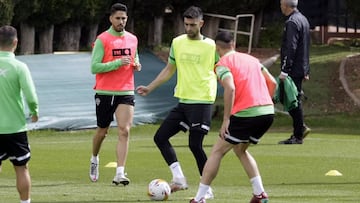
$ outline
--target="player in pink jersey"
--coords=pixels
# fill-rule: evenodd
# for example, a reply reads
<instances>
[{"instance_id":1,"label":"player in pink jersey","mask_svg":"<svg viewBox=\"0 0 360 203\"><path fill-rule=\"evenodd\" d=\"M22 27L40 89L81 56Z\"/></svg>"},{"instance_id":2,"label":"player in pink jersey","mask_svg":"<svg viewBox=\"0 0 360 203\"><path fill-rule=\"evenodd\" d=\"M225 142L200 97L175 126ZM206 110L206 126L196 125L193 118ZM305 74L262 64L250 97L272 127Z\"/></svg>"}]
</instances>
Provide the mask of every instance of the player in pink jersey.
<instances>
[{"instance_id":1,"label":"player in pink jersey","mask_svg":"<svg viewBox=\"0 0 360 203\"><path fill-rule=\"evenodd\" d=\"M211 183L216 176L220 165L221 160L228 151L233 150L240 161L250 180L253 190L253 196L250 203L264 203L268 202L268 196L265 191L263 186L261 177L255 160L247 150L250 144L257 144L262 137L272 124L274 116L274 106L272 101L272 97L276 88L276 82L274 78L260 62L255 58L247 54L239 53L234 50L234 44L232 35L228 32L219 32L215 39L217 51L221 57L215 68L216 73L220 82L224 89L224 112L222 125L219 132L219 137L213 148L204 168L198 191L195 197L189 203L205 203L205 195Z\"/></svg>"}]
</instances>

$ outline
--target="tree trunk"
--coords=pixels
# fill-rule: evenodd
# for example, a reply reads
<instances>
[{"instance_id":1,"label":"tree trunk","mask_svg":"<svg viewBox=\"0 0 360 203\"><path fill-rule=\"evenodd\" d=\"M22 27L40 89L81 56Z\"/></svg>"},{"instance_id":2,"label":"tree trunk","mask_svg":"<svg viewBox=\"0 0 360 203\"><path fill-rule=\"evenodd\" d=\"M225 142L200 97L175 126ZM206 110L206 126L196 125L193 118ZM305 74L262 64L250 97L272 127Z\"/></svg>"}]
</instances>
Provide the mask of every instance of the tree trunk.
<instances>
[{"instance_id":1,"label":"tree trunk","mask_svg":"<svg viewBox=\"0 0 360 203\"><path fill-rule=\"evenodd\" d=\"M21 35L20 44L20 53L21 55L34 54L35 46L35 28L32 26L23 22L21 23L20 24Z\"/></svg>"},{"instance_id":2,"label":"tree trunk","mask_svg":"<svg viewBox=\"0 0 360 203\"><path fill-rule=\"evenodd\" d=\"M204 20L205 21L204 25L202 29L202 33L206 36L211 38L214 39L218 31L219 27L220 19L216 17L207 16Z\"/></svg>"},{"instance_id":3,"label":"tree trunk","mask_svg":"<svg viewBox=\"0 0 360 203\"><path fill-rule=\"evenodd\" d=\"M263 9L261 9L255 16L254 28L253 33L253 47L258 47L260 34L261 33L261 29L263 17Z\"/></svg>"},{"instance_id":4,"label":"tree trunk","mask_svg":"<svg viewBox=\"0 0 360 203\"><path fill-rule=\"evenodd\" d=\"M155 16L154 19L154 46L156 47L160 45L161 45L162 41L162 31L164 19L163 16Z\"/></svg>"},{"instance_id":5,"label":"tree trunk","mask_svg":"<svg viewBox=\"0 0 360 203\"><path fill-rule=\"evenodd\" d=\"M93 44L95 41L97 36L98 28L98 24L92 24L94 25L89 25L88 28L88 34L86 42L86 47L88 48L92 48Z\"/></svg>"},{"instance_id":6,"label":"tree trunk","mask_svg":"<svg viewBox=\"0 0 360 203\"><path fill-rule=\"evenodd\" d=\"M67 23L69 24L64 24L60 29L60 35L58 51L79 51L79 47L81 34L81 27L79 24L75 23Z\"/></svg>"},{"instance_id":7,"label":"tree trunk","mask_svg":"<svg viewBox=\"0 0 360 203\"><path fill-rule=\"evenodd\" d=\"M148 29L147 46L150 47L152 50L154 47L154 22L152 21L153 22L149 22Z\"/></svg>"},{"instance_id":8,"label":"tree trunk","mask_svg":"<svg viewBox=\"0 0 360 203\"><path fill-rule=\"evenodd\" d=\"M185 29L184 28L184 24L182 16L182 14L178 12L175 14L174 21L174 32L175 36L177 36L184 33Z\"/></svg>"},{"instance_id":9,"label":"tree trunk","mask_svg":"<svg viewBox=\"0 0 360 203\"><path fill-rule=\"evenodd\" d=\"M54 29L54 25L48 26L50 27L45 28L39 32L39 37L38 35L39 41L39 53L43 54L48 53L52 53L53 51L53 47Z\"/></svg>"}]
</instances>

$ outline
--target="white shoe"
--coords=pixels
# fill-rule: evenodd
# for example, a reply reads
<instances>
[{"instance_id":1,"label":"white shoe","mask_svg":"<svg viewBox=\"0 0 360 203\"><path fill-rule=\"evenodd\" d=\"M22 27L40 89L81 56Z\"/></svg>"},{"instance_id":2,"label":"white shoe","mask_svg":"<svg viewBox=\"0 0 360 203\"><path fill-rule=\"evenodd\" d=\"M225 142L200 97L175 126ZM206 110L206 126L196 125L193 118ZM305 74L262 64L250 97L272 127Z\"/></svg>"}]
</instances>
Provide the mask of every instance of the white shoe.
<instances>
[{"instance_id":1,"label":"white shoe","mask_svg":"<svg viewBox=\"0 0 360 203\"><path fill-rule=\"evenodd\" d=\"M211 187L210 186L206 193L204 198L207 199L214 199L214 195Z\"/></svg>"},{"instance_id":2,"label":"white shoe","mask_svg":"<svg viewBox=\"0 0 360 203\"><path fill-rule=\"evenodd\" d=\"M183 178L173 178L173 179L170 184L171 192L175 192L180 190L184 190L188 189L188 185L185 177Z\"/></svg>"},{"instance_id":3,"label":"white shoe","mask_svg":"<svg viewBox=\"0 0 360 203\"><path fill-rule=\"evenodd\" d=\"M123 174L116 174L112 182L113 183L116 185L117 185L121 184L125 186L129 184L130 182L130 180Z\"/></svg>"},{"instance_id":4,"label":"white shoe","mask_svg":"<svg viewBox=\"0 0 360 203\"><path fill-rule=\"evenodd\" d=\"M95 160L94 161L91 157L90 164L90 174L89 172L90 179L92 182L96 182L98 180L99 176L99 158L98 158Z\"/></svg>"}]
</instances>

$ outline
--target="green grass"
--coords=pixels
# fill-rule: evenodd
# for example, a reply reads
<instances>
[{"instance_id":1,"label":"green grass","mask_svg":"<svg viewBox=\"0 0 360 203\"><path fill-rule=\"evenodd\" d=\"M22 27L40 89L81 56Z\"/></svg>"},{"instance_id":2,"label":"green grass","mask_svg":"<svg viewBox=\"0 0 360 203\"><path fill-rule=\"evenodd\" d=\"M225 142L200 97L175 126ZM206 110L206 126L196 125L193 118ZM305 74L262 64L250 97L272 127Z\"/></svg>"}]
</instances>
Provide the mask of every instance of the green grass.
<instances>
[{"instance_id":1,"label":"green grass","mask_svg":"<svg viewBox=\"0 0 360 203\"><path fill-rule=\"evenodd\" d=\"M147 185L152 179L161 178L169 181L171 177L169 170L152 140L153 133L157 129L157 125L147 125L133 128L131 137L129 153L126 170L132 182L128 187L112 186L111 182L115 172L115 168L105 168L106 163L115 161L116 130L112 129L102 148L101 155L100 180L96 183L90 182L88 176L91 141L94 131L92 130L68 132L44 131L34 131L29 133L32 151L32 159L29 164L32 177L32 199L34 203L38 202L146 202L150 201L146 194ZM277 145L278 141L288 137L288 133L276 133L273 128L269 133L265 135L260 144L250 147L249 151L253 154L257 161L260 169L265 187L271 198L271 202L305 202L309 203L336 202L357 202L360 189L360 160L358 147L360 143L359 136L346 134L310 134L304 145L289 146ZM249 181L234 154L231 152L223 159L219 174L212 184L216 198L207 202L248 202L252 192ZM188 178L189 190L175 193L170 196L169 202L187 202L196 193L199 180L199 176L194 160L187 146L187 134L180 133L171 140L175 146L185 174ZM5 161L0 176L0 202L9 203L18 202L18 197L15 186L14 172L9 161ZM212 131L206 138L204 143L206 151L209 152L217 137L216 131ZM337 169L344 176L336 177L324 176L327 171Z\"/></svg>"},{"instance_id":2,"label":"green grass","mask_svg":"<svg viewBox=\"0 0 360 203\"><path fill-rule=\"evenodd\" d=\"M305 203L319 203L332 202L336 203L359 202L360 180L360 158L359 154L360 136L360 111L359 107L354 108L353 112L340 112L329 105L329 101L337 98L337 94L333 87L338 88L336 82L340 60L347 55L352 53L349 48L340 46L313 46L311 52L311 80L303 85L309 98L304 104L306 122L313 130L303 145L288 146L278 145L277 142L288 137L291 130L291 120L287 115L277 114L273 125L269 132L264 136L259 145L252 146L249 150L257 160L262 176L265 188L269 194L271 202L280 203L290 202ZM170 181L171 177L170 171L153 142L152 137L158 126L157 124L133 127L131 134L130 146L126 170L132 182L126 187L117 187L110 184L115 173L115 168L105 168L106 164L115 160L116 129L111 129L110 134L103 144L100 156L101 164L99 182L91 183L88 176L92 137L95 130L86 130L69 132L45 131L33 131L29 133L32 152L32 158L30 162L30 168L32 179L32 199L34 203L60 202L64 203L77 202L151 202L146 195L147 185L152 179L161 178ZM242 167L231 151L223 160L219 174L212 184L215 194L215 199L207 201L217 203L248 202L251 197L251 187ZM188 179L190 189L172 194L169 201L175 203L186 202L195 195L199 181L199 176L194 158L187 147L187 134L180 133L172 139L184 172ZM15 176L10 162L5 160L0 178L0 203L8 203L19 202L15 184ZM217 130L221 124L221 111L214 120L211 133L205 139L205 150L209 153L212 145L217 138ZM324 175L330 170L338 170L344 176L334 177ZM270 70L276 76L279 72L279 64L275 64ZM221 97L216 102L221 107Z\"/></svg>"}]
</instances>

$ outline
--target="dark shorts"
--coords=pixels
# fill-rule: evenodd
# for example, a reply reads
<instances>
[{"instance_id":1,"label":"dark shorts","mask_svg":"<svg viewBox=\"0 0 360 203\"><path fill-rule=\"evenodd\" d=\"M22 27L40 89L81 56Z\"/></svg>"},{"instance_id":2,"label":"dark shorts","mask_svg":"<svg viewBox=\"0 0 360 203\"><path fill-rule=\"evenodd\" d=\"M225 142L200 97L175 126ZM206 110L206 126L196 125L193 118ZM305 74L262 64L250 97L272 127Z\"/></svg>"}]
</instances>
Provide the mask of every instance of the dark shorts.
<instances>
[{"instance_id":1,"label":"dark shorts","mask_svg":"<svg viewBox=\"0 0 360 203\"><path fill-rule=\"evenodd\" d=\"M28 142L27 133L28 132L18 132L20 133L8 134L1 134L0 137L0 166L2 162L2 161L8 159L16 166L22 166L27 164L27 163L30 159L30 147Z\"/></svg>"},{"instance_id":2,"label":"dark shorts","mask_svg":"<svg viewBox=\"0 0 360 203\"><path fill-rule=\"evenodd\" d=\"M97 121L97 126L101 128L104 128L109 127L110 123L114 120L114 114L118 105L120 104L124 104L134 106L135 104L135 99L134 95L103 95L95 94L96 113Z\"/></svg>"},{"instance_id":3,"label":"dark shorts","mask_svg":"<svg viewBox=\"0 0 360 203\"><path fill-rule=\"evenodd\" d=\"M275 115L271 114L269 115L265 115L253 117L241 117L231 116L230 119L229 131L230 135L225 139L228 142L232 144L247 143L251 143L256 144L258 143L260 139L270 127L273 122L274 116Z\"/></svg>"},{"instance_id":4,"label":"dark shorts","mask_svg":"<svg viewBox=\"0 0 360 203\"><path fill-rule=\"evenodd\" d=\"M179 103L176 107L172 109L168 116L166 118L164 122L170 128L178 128L185 132L188 130L200 131L207 134L210 128L211 120L212 108L212 104L189 104Z\"/></svg>"}]
</instances>

